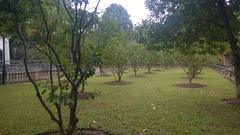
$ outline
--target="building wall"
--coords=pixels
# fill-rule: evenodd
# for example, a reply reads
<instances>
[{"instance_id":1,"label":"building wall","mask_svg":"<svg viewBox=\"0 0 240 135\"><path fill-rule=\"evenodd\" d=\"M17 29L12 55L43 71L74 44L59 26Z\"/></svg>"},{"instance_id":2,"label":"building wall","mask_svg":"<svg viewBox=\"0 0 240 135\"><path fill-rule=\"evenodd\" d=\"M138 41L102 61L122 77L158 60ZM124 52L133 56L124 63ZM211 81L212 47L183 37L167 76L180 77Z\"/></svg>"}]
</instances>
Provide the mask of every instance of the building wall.
<instances>
[{"instance_id":1,"label":"building wall","mask_svg":"<svg viewBox=\"0 0 240 135\"><path fill-rule=\"evenodd\" d=\"M10 64L10 55L9 42L9 38L5 38L5 58L6 64ZM0 35L0 50L4 51L3 50L3 39ZM1 59L0 61L2 61Z\"/></svg>"},{"instance_id":2,"label":"building wall","mask_svg":"<svg viewBox=\"0 0 240 135\"><path fill-rule=\"evenodd\" d=\"M225 54L224 54L219 57L220 59L219 60L221 61L219 61L221 65L226 66L230 66L228 67L233 66L233 61L232 54L231 53L227 53Z\"/></svg>"},{"instance_id":3,"label":"building wall","mask_svg":"<svg viewBox=\"0 0 240 135\"><path fill-rule=\"evenodd\" d=\"M225 54L224 57L225 55L224 60L224 65L227 66L232 66L232 55L230 54Z\"/></svg>"}]
</instances>

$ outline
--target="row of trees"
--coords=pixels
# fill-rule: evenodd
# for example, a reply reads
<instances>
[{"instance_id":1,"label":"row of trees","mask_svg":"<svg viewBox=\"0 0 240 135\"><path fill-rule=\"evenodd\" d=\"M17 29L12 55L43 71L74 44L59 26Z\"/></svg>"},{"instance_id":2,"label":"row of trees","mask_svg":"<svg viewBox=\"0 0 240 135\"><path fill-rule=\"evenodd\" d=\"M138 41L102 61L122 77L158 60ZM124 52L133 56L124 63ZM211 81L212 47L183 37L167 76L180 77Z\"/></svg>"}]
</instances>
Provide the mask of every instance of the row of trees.
<instances>
[{"instance_id":1,"label":"row of trees","mask_svg":"<svg viewBox=\"0 0 240 135\"><path fill-rule=\"evenodd\" d=\"M121 81L124 71L130 66L132 67L135 75L137 75L137 71L142 67L147 67L149 73L152 67L159 65L163 65L167 67L168 65L172 64L171 59L169 62L170 56L167 52L160 52L149 49L142 44L137 42L136 38L137 32L133 26L128 14L126 10L121 5L115 4L111 4L105 11L102 16L97 18L98 20L96 24L96 28L92 31L87 34L86 40L87 46L91 46L92 50L95 52L98 62L95 66L99 67L100 71L103 76L104 72L103 68L110 68L114 76L117 81Z\"/></svg>"},{"instance_id":2,"label":"row of trees","mask_svg":"<svg viewBox=\"0 0 240 135\"><path fill-rule=\"evenodd\" d=\"M213 67L218 61L216 55L210 53L203 48L202 48L201 44L197 43L196 42L194 46L186 48L184 47L165 50L164 51L160 50L160 51L148 49L141 44L135 42L126 45L116 44L110 44L106 49L106 57L102 59L106 62L100 65L107 68L110 68L114 76L117 81L122 81L122 76L125 70L131 68L133 71L135 76L137 76L137 72L142 68L146 68L148 73L150 73L152 68L155 67L165 69L172 66L180 66L186 74L189 81L189 83L201 73L204 66L208 66Z\"/></svg>"}]
</instances>

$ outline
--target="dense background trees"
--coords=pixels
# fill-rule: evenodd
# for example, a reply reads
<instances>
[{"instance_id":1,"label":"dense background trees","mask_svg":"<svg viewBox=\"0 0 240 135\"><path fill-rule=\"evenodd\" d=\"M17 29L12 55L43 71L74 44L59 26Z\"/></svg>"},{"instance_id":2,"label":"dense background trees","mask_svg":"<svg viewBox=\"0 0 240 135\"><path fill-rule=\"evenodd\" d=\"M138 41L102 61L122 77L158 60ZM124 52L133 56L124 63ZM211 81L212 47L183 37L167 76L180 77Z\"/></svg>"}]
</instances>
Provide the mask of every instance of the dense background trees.
<instances>
[{"instance_id":1,"label":"dense background trees","mask_svg":"<svg viewBox=\"0 0 240 135\"><path fill-rule=\"evenodd\" d=\"M174 46L180 46L184 44L188 44L190 45L195 42L200 41L208 43L209 48L222 48L214 45L219 42L224 43L228 42L230 47L232 51L234 63L237 91L236 95L239 99L240 95L240 53L240 49L238 45L239 41L238 37L240 29L239 20L240 2L237 0L210 0L187 0L183 1L167 0L146 0L146 5L148 9L152 11L152 15L151 20L152 20L151 29L151 38L153 42L165 42L169 43Z\"/></svg>"}]
</instances>

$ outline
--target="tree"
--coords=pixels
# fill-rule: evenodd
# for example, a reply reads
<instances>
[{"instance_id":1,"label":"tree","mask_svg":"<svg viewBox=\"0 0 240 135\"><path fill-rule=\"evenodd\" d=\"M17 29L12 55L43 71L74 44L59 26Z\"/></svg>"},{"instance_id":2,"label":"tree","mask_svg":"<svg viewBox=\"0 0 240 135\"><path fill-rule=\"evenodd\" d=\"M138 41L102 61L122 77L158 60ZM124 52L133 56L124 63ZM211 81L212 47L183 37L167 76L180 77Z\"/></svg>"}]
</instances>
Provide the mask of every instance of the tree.
<instances>
[{"instance_id":1,"label":"tree","mask_svg":"<svg viewBox=\"0 0 240 135\"><path fill-rule=\"evenodd\" d=\"M176 59L177 63L183 70L186 74L189 81L189 84L191 84L193 79L194 79L199 75L201 74L204 66L212 66L216 64L217 64L217 58L211 50L210 53L208 49L204 47L207 44L199 42L196 42L191 45L192 46L188 45L182 46L183 47L176 48L173 50L172 51L173 58Z\"/></svg>"},{"instance_id":2,"label":"tree","mask_svg":"<svg viewBox=\"0 0 240 135\"><path fill-rule=\"evenodd\" d=\"M158 42L159 40L164 41L173 42L179 46L184 42L190 44L202 40L213 43L216 42L228 42L230 47L232 51L234 64L236 85L236 97L240 99L240 47L238 46L239 40L237 37L240 30L239 19L240 1L238 0L201 0L187 0L183 1L167 0L146 0L146 6L151 10L153 15L152 18L154 20L152 29L159 34L155 35L155 41Z\"/></svg>"},{"instance_id":3,"label":"tree","mask_svg":"<svg viewBox=\"0 0 240 135\"><path fill-rule=\"evenodd\" d=\"M176 61L175 62L174 51L172 50L160 50L158 53L159 60L158 61L159 65L161 65L166 69L168 69L169 66L171 66L175 65Z\"/></svg>"},{"instance_id":4,"label":"tree","mask_svg":"<svg viewBox=\"0 0 240 135\"><path fill-rule=\"evenodd\" d=\"M110 67L116 81L120 82L122 81L122 77L124 72L127 68L128 61L127 54L128 56L126 49L126 44L122 44L121 39L126 38L121 36L114 38L113 38L109 45L107 47L106 52L107 62Z\"/></svg>"},{"instance_id":5,"label":"tree","mask_svg":"<svg viewBox=\"0 0 240 135\"><path fill-rule=\"evenodd\" d=\"M113 73L116 80L121 81L123 73L127 66L127 53L126 46L128 43L130 39L130 34L132 30L132 23L126 9L124 9L121 5L115 4L111 4L104 12L102 17L101 18L101 22L99 26L101 32L102 38L102 40L106 46L105 50L102 51L104 60L102 60L106 62L105 64L111 68L112 72Z\"/></svg>"},{"instance_id":6,"label":"tree","mask_svg":"<svg viewBox=\"0 0 240 135\"><path fill-rule=\"evenodd\" d=\"M199 75L201 74L204 66L208 66L216 64L216 57L213 56L208 54L202 54L186 51L188 52L178 52L177 56L176 54L176 58L178 62L178 63L186 74L190 84L191 84L193 79L194 79Z\"/></svg>"},{"instance_id":7,"label":"tree","mask_svg":"<svg viewBox=\"0 0 240 135\"><path fill-rule=\"evenodd\" d=\"M112 4L108 7L107 7L102 17L103 24L105 24L106 21L109 24L109 23L113 23L115 25L110 25L113 28L110 30L112 34L110 35L114 35L115 32L116 34L120 31L128 31L132 30L132 23L130 19L130 17L126 9L121 6L121 5L116 4ZM105 25L105 27L109 27L107 26Z\"/></svg>"},{"instance_id":8,"label":"tree","mask_svg":"<svg viewBox=\"0 0 240 135\"><path fill-rule=\"evenodd\" d=\"M158 58L156 54L156 51L150 50L145 50L144 60L145 62L144 63L147 69L147 72L150 73L151 73L151 71L152 67L156 65L158 60Z\"/></svg>"},{"instance_id":9,"label":"tree","mask_svg":"<svg viewBox=\"0 0 240 135\"><path fill-rule=\"evenodd\" d=\"M145 49L143 45L137 43L133 43L129 45L128 50L128 57L130 66L133 68L134 74L136 77L137 75L137 73L140 68L144 65L144 53Z\"/></svg>"},{"instance_id":10,"label":"tree","mask_svg":"<svg viewBox=\"0 0 240 135\"><path fill-rule=\"evenodd\" d=\"M13 18L14 30L17 33L24 51L24 55L23 62L25 66L26 73L36 92L37 98L52 120L57 124L62 135L72 135L75 130L78 121L77 114L77 104L78 106L77 98L78 90L82 85L86 79L93 75L94 71L93 65L89 60L83 61L84 43L84 37L87 31L93 28L93 19L100 1L99 0L94 12L89 12L86 10L88 5L88 0L58 0L54 1L42 0L31 1L25 0L10 0L11 14ZM49 69L50 72L48 80L42 83L34 80L29 72L28 66L29 50L34 49L45 56L50 64ZM68 106L69 110L69 114L67 126L66 127L63 121L62 110L63 105ZM55 107L57 114L47 104L43 97L44 92L49 94L48 99ZM54 82L53 75L55 68L57 72L57 81Z\"/></svg>"}]
</instances>

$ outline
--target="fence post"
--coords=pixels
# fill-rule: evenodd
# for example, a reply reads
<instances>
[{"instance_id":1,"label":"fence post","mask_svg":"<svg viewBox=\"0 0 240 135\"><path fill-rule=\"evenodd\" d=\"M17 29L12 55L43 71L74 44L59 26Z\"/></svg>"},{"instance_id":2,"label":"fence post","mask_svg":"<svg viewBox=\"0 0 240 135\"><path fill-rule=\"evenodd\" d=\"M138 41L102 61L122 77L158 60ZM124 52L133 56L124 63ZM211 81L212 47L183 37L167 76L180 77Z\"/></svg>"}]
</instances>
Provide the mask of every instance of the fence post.
<instances>
[{"instance_id":1,"label":"fence post","mask_svg":"<svg viewBox=\"0 0 240 135\"><path fill-rule=\"evenodd\" d=\"M39 80L39 71L37 70L33 73L35 73L35 80Z\"/></svg>"}]
</instances>

